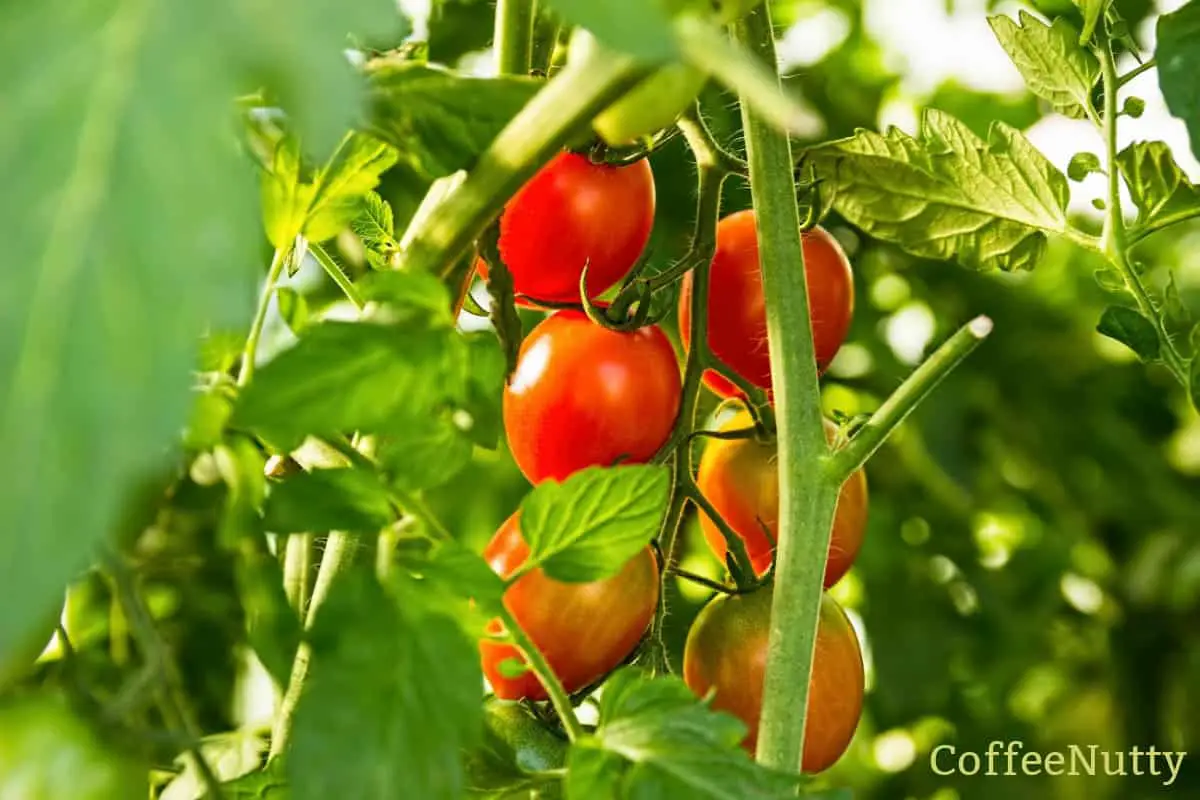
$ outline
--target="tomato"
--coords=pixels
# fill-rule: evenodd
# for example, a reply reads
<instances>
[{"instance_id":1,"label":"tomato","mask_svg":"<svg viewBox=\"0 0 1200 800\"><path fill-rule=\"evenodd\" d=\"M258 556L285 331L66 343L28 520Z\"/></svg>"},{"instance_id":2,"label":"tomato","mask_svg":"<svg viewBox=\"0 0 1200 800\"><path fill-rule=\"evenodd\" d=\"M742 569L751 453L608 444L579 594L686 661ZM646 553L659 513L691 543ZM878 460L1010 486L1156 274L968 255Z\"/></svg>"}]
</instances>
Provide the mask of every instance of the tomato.
<instances>
[{"instance_id":1,"label":"tomato","mask_svg":"<svg viewBox=\"0 0 1200 800\"><path fill-rule=\"evenodd\" d=\"M620 167L593 164L586 156L562 152L541 169L508 201L500 218L499 255L513 276L515 293L535 299L558 302L579 302L580 280L585 264L588 271L587 288L589 297L597 297L619 282L639 259L649 239L655 211L655 189L650 165L645 159ZM480 259L475 267L482 277L487 278L486 264Z\"/></svg>"},{"instance_id":2,"label":"tomato","mask_svg":"<svg viewBox=\"0 0 1200 800\"><path fill-rule=\"evenodd\" d=\"M761 281L755 215L752 209L730 214L718 223L716 251L711 266L708 300L708 343L713 353L745 380L763 389L772 388L764 300ZM853 311L854 298L853 277L849 262L839 244L829 233L819 227L805 233L802 239L812 327L818 367L823 371L834 358L847 335ZM682 341L686 350L690 342L692 276L689 272L681 284L679 315ZM710 371L705 374L705 384L720 396L731 397L739 393L729 381Z\"/></svg>"},{"instance_id":3,"label":"tomato","mask_svg":"<svg viewBox=\"0 0 1200 800\"><path fill-rule=\"evenodd\" d=\"M536 326L523 342L515 371L503 397L504 423L513 457L524 474L534 484L546 479L560 480L588 466L646 462L660 449L671 433L681 400L681 376L675 353L665 334L654 325L631 332L616 332L595 324L581 312L570 310L554 313Z\"/></svg>"},{"instance_id":4,"label":"tomato","mask_svg":"<svg viewBox=\"0 0 1200 800\"><path fill-rule=\"evenodd\" d=\"M613 576L590 583L566 583L549 578L538 568L519 578L504 594L504 604L537 647L569 694L581 690L617 668L636 646L653 618L659 591L657 561L649 545ZM480 644L483 671L498 698L545 700L548 694L530 670L517 677L505 677L499 664L509 659L525 662L514 646L485 640ZM518 511L502 524L483 553L493 571L506 579L524 563L529 551L520 531ZM494 620L488 625L491 633L503 631L500 621Z\"/></svg>"},{"instance_id":5,"label":"tomato","mask_svg":"<svg viewBox=\"0 0 1200 800\"><path fill-rule=\"evenodd\" d=\"M61 697L48 695L6 700L0 707L0 798L15 800L114 800L118 798L142 798L148 795L147 771L108 748L83 720L75 715Z\"/></svg>"},{"instance_id":6,"label":"tomato","mask_svg":"<svg viewBox=\"0 0 1200 800\"><path fill-rule=\"evenodd\" d=\"M710 439L705 446L698 471L697 484L702 494L745 543L748 555L756 572L761 575L770 568L774 553L774 543L778 536L779 481L776 446L751 439ZM867 482L864 471L860 467L842 486L838 497L824 582L826 587L832 586L850 569L860 549L865 532L868 502ZM726 542L716 524L703 511L700 516L701 528L706 540L719 559L725 560ZM719 428L724 431L748 428L753 424L748 413L742 410ZM830 439L837 433L836 426L826 420L826 432Z\"/></svg>"},{"instance_id":7,"label":"tomato","mask_svg":"<svg viewBox=\"0 0 1200 800\"><path fill-rule=\"evenodd\" d=\"M593 122L593 128L607 143L614 146L629 145L672 125L694 101L707 80L707 75L689 64L677 62L662 66L619 100L597 115ZM571 37L569 58L571 63L580 64L607 57L607 50L586 29L576 28Z\"/></svg>"},{"instance_id":8,"label":"tomato","mask_svg":"<svg viewBox=\"0 0 1200 800\"><path fill-rule=\"evenodd\" d=\"M712 707L736 715L749 729L743 744L752 754L756 748L766 665L772 595L770 588L743 595L719 595L701 611L689 632L684 651L683 678L692 691L702 697L714 690ZM802 770L807 773L821 772L834 764L847 749L861 716L865 687L864 668L859 641L844 611L829 596L822 596L805 728Z\"/></svg>"}]
</instances>

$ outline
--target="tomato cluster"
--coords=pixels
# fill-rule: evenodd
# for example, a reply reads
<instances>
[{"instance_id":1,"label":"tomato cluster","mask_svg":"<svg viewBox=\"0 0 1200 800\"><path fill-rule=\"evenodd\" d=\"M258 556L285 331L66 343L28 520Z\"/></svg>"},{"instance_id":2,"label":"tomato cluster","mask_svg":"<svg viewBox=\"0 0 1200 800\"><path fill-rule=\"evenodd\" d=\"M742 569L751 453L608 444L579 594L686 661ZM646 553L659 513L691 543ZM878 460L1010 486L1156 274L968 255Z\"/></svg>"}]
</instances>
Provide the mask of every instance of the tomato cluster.
<instances>
[{"instance_id":1,"label":"tomato cluster","mask_svg":"<svg viewBox=\"0 0 1200 800\"><path fill-rule=\"evenodd\" d=\"M666 335L654 324L628 332L601 325L582 311L568 309L551 312L525 338L503 400L504 425L514 461L530 482L559 481L586 467L648 462L668 442L679 415L682 389L680 360ZM512 276L515 293L528 304L577 302L586 267L586 293L595 301L629 274L646 245L654 218L653 176L646 160L619 167L594 164L583 156L567 153L550 161L507 203L500 220L499 256ZM648 546L611 577L587 583L563 583L534 568L509 585L503 603L570 694L600 681L633 652L651 622L659 601L659 562ZM714 706L740 716L750 728L745 743L751 750L756 742L772 595L768 586L743 595L719 596L702 611L689 634L684 661L684 679L699 696L715 690ZM707 348L745 382L770 391L771 377L754 212L743 210L719 222L708 299ZM778 533L779 477L774 443L751 435L711 439L701 458L695 484L731 531L743 540L755 571L761 576L770 571ZM839 759L855 730L863 702L863 666L858 641L843 611L827 596L822 604L803 769L820 771ZM804 233L803 242L816 356L821 370L833 359L846 336L854 302L850 264L834 238L819 228ZM503 624L495 619L480 647L485 674L499 699L545 700L548 694L514 645L502 640ZM859 469L840 490L824 585L831 586L849 570L863 540L867 501L866 478ZM517 511L503 523L485 550L485 558L501 578L516 574L529 555ZM726 540L715 520L701 512L700 525L715 556L725 559ZM682 285L680 320L684 348L690 346L691 276ZM723 397L738 397L735 385L718 373L709 373L705 385ZM744 410L722 425L722 432L753 428L753 418Z\"/></svg>"}]
</instances>

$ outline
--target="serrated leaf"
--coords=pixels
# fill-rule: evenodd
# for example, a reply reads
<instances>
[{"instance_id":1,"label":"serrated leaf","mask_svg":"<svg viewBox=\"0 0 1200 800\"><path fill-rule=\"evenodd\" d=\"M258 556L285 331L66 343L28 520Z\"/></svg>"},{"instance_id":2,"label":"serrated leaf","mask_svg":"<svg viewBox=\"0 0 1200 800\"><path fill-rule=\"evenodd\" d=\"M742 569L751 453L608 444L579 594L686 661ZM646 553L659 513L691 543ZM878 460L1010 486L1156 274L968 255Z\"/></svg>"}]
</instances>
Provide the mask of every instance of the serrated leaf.
<instances>
[{"instance_id":1,"label":"serrated leaf","mask_svg":"<svg viewBox=\"0 0 1200 800\"><path fill-rule=\"evenodd\" d=\"M651 62L668 60L678 52L665 2L656 2L645 0L548 0L548 5L560 13L567 21L588 29L600 40L618 50ZM683 5L676 0L676 5Z\"/></svg>"},{"instance_id":2,"label":"serrated leaf","mask_svg":"<svg viewBox=\"0 0 1200 800\"><path fill-rule=\"evenodd\" d=\"M1160 89L1171 113L1186 122L1190 135L1192 152L1200 158L1200 83L1195 79L1200 72L1200 3L1192 1L1172 13L1162 15L1157 22L1157 43L1156 54Z\"/></svg>"},{"instance_id":3,"label":"serrated leaf","mask_svg":"<svg viewBox=\"0 0 1200 800\"><path fill-rule=\"evenodd\" d=\"M1075 182L1083 181L1089 174L1104 172L1098 156L1089 152L1081 152L1074 155L1068 165L1068 177Z\"/></svg>"},{"instance_id":4,"label":"serrated leaf","mask_svg":"<svg viewBox=\"0 0 1200 800\"><path fill-rule=\"evenodd\" d=\"M368 62L366 71L370 79L370 132L396 147L421 167L427 177L436 178L470 167L502 129L536 92L543 80L512 76L485 78L462 76L444 68L385 57Z\"/></svg>"},{"instance_id":5,"label":"serrated leaf","mask_svg":"<svg viewBox=\"0 0 1200 800\"><path fill-rule=\"evenodd\" d=\"M754 763L740 746L746 727L732 716L714 711L696 698L682 681L675 677L649 678L634 668L625 667L614 674L606 684L600 703L600 720L594 735L572 745L568 758L567 795L569 799L615 800L633 797L669 799L679 797L720 800L762 800L795 797L803 779L767 769Z\"/></svg>"},{"instance_id":6,"label":"serrated leaf","mask_svg":"<svg viewBox=\"0 0 1200 800\"><path fill-rule=\"evenodd\" d=\"M309 322L309 312L306 299L295 290L289 287L282 287L276 290L276 296L279 313L291 331L298 336L302 334Z\"/></svg>"},{"instance_id":7,"label":"serrated leaf","mask_svg":"<svg viewBox=\"0 0 1200 800\"><path fill-rule=\"evenodd\" d=\"M394 219L391 207L378 193L372 191L365 194L361 200L359 214L353 219L351 226L354 233L360 237L367 248L375 250L393 250L399 246L394 237Z\"/></svg>"},{"instance_id":8,"label":"serrated leaf","mask_svg":"<svg viewBox=\"0 0 1200 800\"><path fill-rule=\"evenodd\" d=\"M1149 362L1157 359L1160 354L1160 342L1154 325L1137 311L1130 308L1118 306L1110 306L1105 310L1097 327L1098 332L1125 345L1135 352L1143 361Z\"/></svg>"},{"instance_id":9,"label":"serrated leaf","mask_svg":"<svg viewBox=\"0 0 1200 800\"><path fill-rule=\"evenodd\" d=\"M668 500L670 478L668 469L662 466L639 465L606 468L594 467L576 473L561 483L545 482L534 488L521 504L521 528L523 537L530 548L529 565L540 565L548 576L561 581L584 582L599 580L615 574L657 534Z\"/></svg>"},{"instance_id":10,"label":"serrated leaf","mask_svg":"<svg viewBox=\"0 0 1200 800\"><path fill-rule=\"evenodd\" d=\"M1136 228L1143 228L1172 217L1194 211L1200 212L1200 189L1193 185L1174 159L1169 146L1162 142L1134 142L1118 154L1117 163L1138 212Z\"/></svg>"},{"instance_id":11,"label":"serrated leaf","mask_svg":"<svg viewBox=\"0 0 1200 800\"><path fill-rule=\"evenodd\" d=\"M264 526L274 533L322 533L332 531L377 532L392 521L395 515L387 488L379 475L362 468L338 468L301 471L271 485L264 507Z\"/></svg>"},{"instance_id":12,"label":"serrated leaf","mask_svg":"<svg viewBox=\"0 0 1200 800\"><path fill-rule=\"evenodd\" d=\"M989 22L998 40L1022 75L1030 91L1049 102L1055 110L1074 118L1085 118L1089 107L1091 91L1100 73L1100 65L1095 56L1080 45L1080 35L1065 18L1057 18L1051 26L1022 10L1019 15L1019 24L1005 14L989 17Z\"/></svg>"},{"instance_id":13,"label":"serrated leaf","mask_svg":"<svg viewBox=\"0 0 1200 800\"><path fill-rule=\"evenodd\" d=\"M293 735L285 768L296 800L326 800L333 797L453 799L462 796L465 786L461 752L478 740L481 728L480 690L482 681L476 644L454 619L429 604L425 590L402 579L387 591L364 571L349 571L338 578L311 631L312 657L308 680L296 711Z\"/></svg>"},{"instance_id":14,"label":"serrated leaf","mask_svg":"<svg viewBox=\"0 0 1200 800\"><path fill-rule=\"evenodd\" d=\"M861 130L853 137L824 145L807 152L835 209L848 220L871 235L923 257L957 260L970 268L1032 269L1045 249L1046 233L1061 233L1067 229L1067 179L1018 131L999 122L991 127L986 143L953 117L932 109L925 111L917 139L893 128L883 135Z\"/></svg>"}]
</instances>

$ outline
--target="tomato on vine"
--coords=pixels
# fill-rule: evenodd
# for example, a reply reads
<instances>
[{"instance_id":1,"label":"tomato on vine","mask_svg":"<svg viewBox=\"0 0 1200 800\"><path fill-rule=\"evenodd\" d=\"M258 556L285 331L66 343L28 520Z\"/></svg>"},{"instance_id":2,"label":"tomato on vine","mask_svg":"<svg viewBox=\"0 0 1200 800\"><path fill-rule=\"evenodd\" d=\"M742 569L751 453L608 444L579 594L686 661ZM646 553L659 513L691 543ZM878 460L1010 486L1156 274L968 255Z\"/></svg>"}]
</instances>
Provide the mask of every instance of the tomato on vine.
<instances>
[{"instance_id":1,"label":"tomato on vine","mask_svg":"<svg viewBox=\"0 0 1200 800\"><path fill-rule=\"evenodd\" d=\"M515 293L539 300L558 302L579 302L582 271L586 268L588 297L596 298L624 278L641 256L650 237L655 211L655 187L650 165L645 158L625 167L594 164L585 156L567 152L558 155L538 171L506 204L500 218L499 256L512 274ZM481 258L475 267L481 276L487 278L487 265Z\"/></svg>"},{"instance_id":2,"label":"tomato on vine","mask_svg":"<svg viewBox=\"0 0 1200 800\"><path fill-rule=\"evenodd\" d=\"M745 544L747 553L756 572L761 576L771 567L779 529L779 479L776 446L750 438L714 439L707 442L701 458L697 478L698 489ZM860 468L842 485L838 498L824 580L825 587L832 586L850 569L860 549L865 532L868 504L868 488L864 471ZM700 525L706 541L720 560L725 560L726 542L719 528L707 514L700 512ZM718 428L725 432L750 428L753 423L748 412L741 411ZM831 439L837 434L836 425L825 420L826 436Z\"/></svg>"},{"instance_id":3,"label":"tomato on vine","mask_svg":"<svg viewBox=\"0 0 1200 800\"><path fill-rule=\"evenodd\" d=\"M522 576L506 590L503 602L543 656L568 693L579 691L618 667L637 645L653 617L659 594L658 560L648 545L611 577L587 583L566 583L549 578L539 567ZM484 640L480 645L483 671L498 698L545 700L548 694L531 670L515 676L501 665L510 660L525 661L513 645ZM503 578L511 576L525 561L530 550L521 535L518 511L503 523L485 549L484 556L494 571ZM502 633L503 627L498 620L489 624L489 633Z\"/></svg>"},{"instance_id":4,"label":"tomato on vine","mask_svg":"<svg viewBox=\"0 0 1200 800\"><path fill-rule=\"evenodd\" d=\"M646 462L661 448L671 434L681 399L681 378L675 351L662 330L653 325L626 333L603 328L577 310L558 311L537 325L522 343L515 372L503 395L503 419L512 455L525 476L534 484L547 479L560 480L585 467Z\"/></svg>"},{"instance_id":5,"label":"tomato on vine","mask_svg":"<svg viewBox=\"0 0 1200 800\"><path fill-rule=\"evenodd\" d=\"M707 341L712 352L746 381L768 391L772 387L764 300L760 269L755 212L749 209L726 216L718 223L715 255L712 259L707 307ZM847 335L853 312L854 298L853 276L849 261L838 242L824 229L818 227L804 233L802 239L811 323L818 367L823 371L836 355ZM692 278L690 272L682 281L679 304L680 331L685 350L690 344ZM739 392L728 380L709 370L704 377L706 385L720 396L735 397Z\"/></svg>"},{"instance_id":6,"label":"tomato on vine","mask_svg":"<svg viewBox=\"0 0 1200 800\"><path fill-rule=\"evenodd\" d=\"M702 610L691 628L685 645L683 670L685 683L700 697L714 691L712 707L736 715L749 729L743 744L752 753L756 747L761 710L772 597L770 588L743 595L719 595ZM802 769L808 773L820 772L832 766L847 749L861 716L865 686L863 658L856 633L842 608L828 596L822 595L806 717Z\"/></svg>"}]
</instances>

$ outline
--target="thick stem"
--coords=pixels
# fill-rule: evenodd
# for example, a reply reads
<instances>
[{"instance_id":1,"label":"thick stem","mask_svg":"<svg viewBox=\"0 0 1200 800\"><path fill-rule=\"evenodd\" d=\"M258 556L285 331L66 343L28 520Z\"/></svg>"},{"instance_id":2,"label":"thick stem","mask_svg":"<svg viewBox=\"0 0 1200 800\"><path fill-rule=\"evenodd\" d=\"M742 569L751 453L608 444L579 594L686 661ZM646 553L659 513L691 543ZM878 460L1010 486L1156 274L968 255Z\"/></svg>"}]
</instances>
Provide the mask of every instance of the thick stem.
<instances>
[{"instance_id":1,"label":"thick stem","mask_svg":"<svg viewBox=\"0 0 1200 800\"><path fill-rule=\"evenodd\" d=\"M360 312L365 307L365 301L358 289L325 249L320 245L309 242L308 249L318 263Z\"/></svg>"},{"instance_id":2,"label":"thick stem","mask_svg":"<svg viewBox=\"0 0 1200 800\"><path fill-rule=\"evenodd\" d=\"M764 764L791 772L800 771L805 717L825 565L838 487L813 468L827 456L805 277L790 144L787 136L772 129L766 116L743 97L742 110L753 200L756 214L776 414L780 484L779 540L757 757ZM769 7L762 5L736 26L737 38L774 72L776 61Z\"/></svg>"},{"instance_id":3,"label":"thick stem","mask_svg":"<svg viewBox=\"0 0 1200 800\"><path fill-rule=\"evenodd\" d=\"M313 560L313 535L304 533L292 533L286 537L283 573L285 594L290 604L296 611L299 619L304 620L308 602L310 586L309 582Z\"/></svg>"},{"instance_id":4,"label":"thick stem","mask_svg":"<svg viewBox=\"0 0 1200 800\"><path fill-rule=\"evenodd\" d=\"M979 316L961 328L929 357L887 399L846 445L835 453L825 466L827 475L834 484L840 485L875 453L888 437L942 380L951 371L969 355L992 331L992 322L988 317Z\"/></svg>"},{"instance_id":5,"label":"thick stem","mask_svg":"<svg viewBox=\"0 0 1200 800\"><path fill-rule=\"evenodd\" d=\"M501 75L509 74L524 75L530 71L533 45L533 30L537 15L537 0L498 0L496 9L494 34L497 66L497 73Z\"/></svg>"},{"instance_id":6,"label":"thick stem","mask_svg":"<svg viewBox=\"0 0 1200 800\"><path fill-rule=\"evenodd\" d=\"M574 712L569 696L547 661L510 612L504 607L500 617L508 636L525 658L530 669L537 677L546 690L552 705L561 719L568 737L574 743L586 734Z\"/></svg>"},{"instance_id":7,"label":"thick stem","mask_svg":"<svg viewBox=\"0 0 1200 800\"><path fill-rule=\"evenodd\" d=\"M281 248L275 250L246 342L243 353L238 381L239 386L245 386L253 376L256 365L257 351L273 292L287 259L287 251Z\"/></svg>"}]
</instances>

